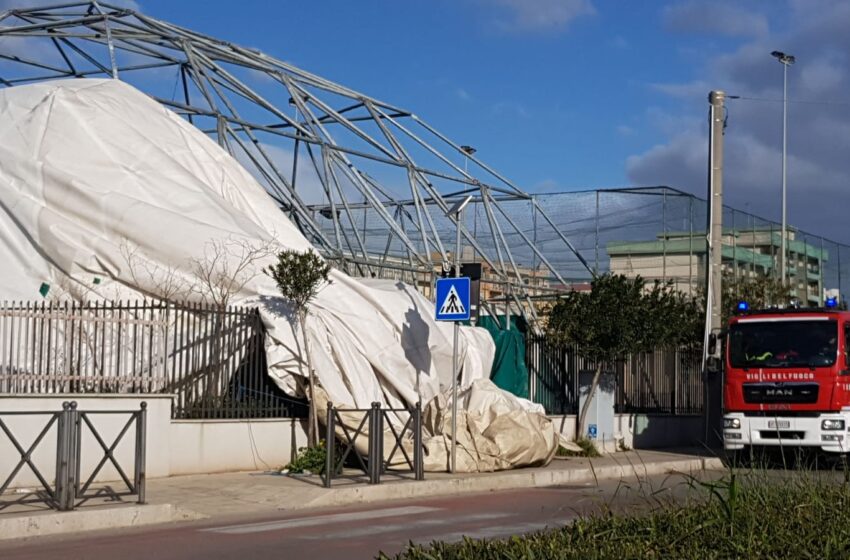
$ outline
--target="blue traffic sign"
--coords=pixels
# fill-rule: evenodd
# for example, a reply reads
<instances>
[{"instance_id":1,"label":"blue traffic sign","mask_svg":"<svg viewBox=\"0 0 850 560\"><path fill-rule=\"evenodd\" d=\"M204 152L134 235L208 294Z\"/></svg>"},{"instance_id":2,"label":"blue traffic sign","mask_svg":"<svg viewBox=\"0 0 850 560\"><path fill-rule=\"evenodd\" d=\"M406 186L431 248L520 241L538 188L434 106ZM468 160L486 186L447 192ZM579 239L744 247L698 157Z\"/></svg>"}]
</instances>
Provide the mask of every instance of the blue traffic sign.
<instances>
[{"instance_id":1,"label":"blue traffic sign","mask_svg":"<svg viewBox=\"0 0 850 560\"><path fill-rule=\"evenodd\" d=\"M597 439L597 424L590 424L588 427L588 435L589 439Z\"/></svg>"},{"instance_id":2,"label":"blue traffic sign","mask_svg":"<svg viewBox=\"0 0 850 560\"><path fill-rule=\"evenodd\" d=\"M459 277L455 278L447 278L437 279L436 284L436 320L441 321L464 321L470 319L470 278L466 277Z\"/></svg>"}]
</instances>

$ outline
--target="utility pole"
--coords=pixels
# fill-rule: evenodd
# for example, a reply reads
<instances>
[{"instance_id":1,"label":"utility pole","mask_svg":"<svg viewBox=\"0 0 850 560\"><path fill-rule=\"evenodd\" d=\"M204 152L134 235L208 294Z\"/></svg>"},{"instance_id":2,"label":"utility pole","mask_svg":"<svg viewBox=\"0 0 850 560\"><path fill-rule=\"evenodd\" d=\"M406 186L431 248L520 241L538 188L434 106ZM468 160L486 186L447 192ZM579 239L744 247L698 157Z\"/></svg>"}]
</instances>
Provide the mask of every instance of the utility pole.
<instances>
[{"instance_id":1,"label":"utility pole","mask_svg":"<svg viewBox=\"0 0 850 560\"><path fill-rule=\"evenodd\" d=\"M723 91L716 90L709 93L710 113L708 172L708 200L709 210L707 220L708 229L706 259L706 325L704 339L703 376L704 374L704 444L712 448L719 444L719 435L722 431L722 343L715 339L722 327L722 270L723 214L723 138L726 114L724 103L726 95Z\"/></svg>"},{"instance_id":2,"label":"utility pole","mask_svg":"<svg viewBox=\"0 0 850 560\"><path fill-rule=\"evenodd\" d=\"M716 333L722 328L722 264L723 212L723 139L726 113L725 108L725 91L713 91L709 93L710 113L709 164L708 199L709 203L708 226L708 266L706 267L707 283L708 309L707 333ZM713 357L719 357L718 350Z\"/></svg>"}]
</instances>

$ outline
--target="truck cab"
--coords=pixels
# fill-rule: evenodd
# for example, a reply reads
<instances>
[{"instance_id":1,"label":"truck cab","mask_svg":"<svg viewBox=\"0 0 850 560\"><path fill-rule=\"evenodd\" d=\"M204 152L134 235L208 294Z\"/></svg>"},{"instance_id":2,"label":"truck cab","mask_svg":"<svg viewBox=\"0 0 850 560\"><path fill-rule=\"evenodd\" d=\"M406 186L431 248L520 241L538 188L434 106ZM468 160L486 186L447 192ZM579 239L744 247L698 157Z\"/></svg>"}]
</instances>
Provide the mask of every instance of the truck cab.
<instances>
[{"instance_id":1,"label":"truck cab","mask_svg":"<svg viewBox=\"0 0 850 560\"><path fill-rule=\"evenodd\" d=\"M735 451L751 446L811 447L838 453L850 451L850 330L850 312L825 307L814 309L777 309L754 311L744 310L730 320L726 331L723 435L725 449Z\"/></svg>"}]
</instances>

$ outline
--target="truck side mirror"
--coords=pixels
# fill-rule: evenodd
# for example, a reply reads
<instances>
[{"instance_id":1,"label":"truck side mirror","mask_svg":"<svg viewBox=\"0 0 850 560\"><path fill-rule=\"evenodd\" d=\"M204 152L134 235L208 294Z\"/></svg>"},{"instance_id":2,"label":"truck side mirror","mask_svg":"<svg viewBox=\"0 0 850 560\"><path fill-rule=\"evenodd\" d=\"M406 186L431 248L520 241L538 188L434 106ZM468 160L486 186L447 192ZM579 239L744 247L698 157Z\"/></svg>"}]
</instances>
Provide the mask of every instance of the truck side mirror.
<instances>
[{"instance_id":1,"label":"truck side mirror","mask_svg":"<svg viewBox=\"0 0 850 560\"><path fill-rule=\"evenodd\" d=\"M710 333L708 337L708 341L707 354L711 355L715 355L717 350L717 345L718 339L716 333Z\"/></svg>"}]
</instances>

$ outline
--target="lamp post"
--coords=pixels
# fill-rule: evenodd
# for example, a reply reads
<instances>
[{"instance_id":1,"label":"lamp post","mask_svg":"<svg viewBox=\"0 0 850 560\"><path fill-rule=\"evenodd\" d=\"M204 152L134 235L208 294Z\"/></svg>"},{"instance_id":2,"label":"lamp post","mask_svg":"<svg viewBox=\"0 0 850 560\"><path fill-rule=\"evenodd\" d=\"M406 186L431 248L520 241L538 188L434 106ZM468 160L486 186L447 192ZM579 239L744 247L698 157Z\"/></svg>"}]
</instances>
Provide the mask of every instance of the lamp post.
<instances>
[{"instance_id":1,"label":"lamp post","mask_svg":"<svg viewBox=\"0 0 850 560\"><path fill-rule=\"evenodd\" d=\"M478 151L474 147L467 145L462 145L460 148L466 155L464 162L464 173L468 175L468 165L469 157ZM477 210L473 216L473 237L477 237Z\"/></svg>"},{"instance_id":2,"label":"lamp post","mask_svg":"<svg viewBox=\"0 0 850 560\"><path fill-rule=\"evenodd\" d=\"M450 473L456 473L456 446L457 440L456 436L457 422L457 401L459 366L459 321L454 321L453 346L452 401L452 407L451 428L452 432L450 466ZM459 278L461 269L460 260L461 227L463 212L466 207L473 197L468 195L454 204L446 214L456 220L456 252L454 256L454 276Z\"/></svg>"},{"instance_id":3,"label":"lamp post","mask_svg":"<svg viewBox=\"0 0 850 560\"><path fill-rule=\"evenodd\" d=\"M787 285L787 211L786 192L787 182L786 178L787 156L787 83L788 67L796 62L795 56L779 51L774 51L770 54L777 59L783 66L783 135L782 158L782 204L781 245L781 259L780 264L781 282L783 286Z\"/></svg>"}]
</instances>

